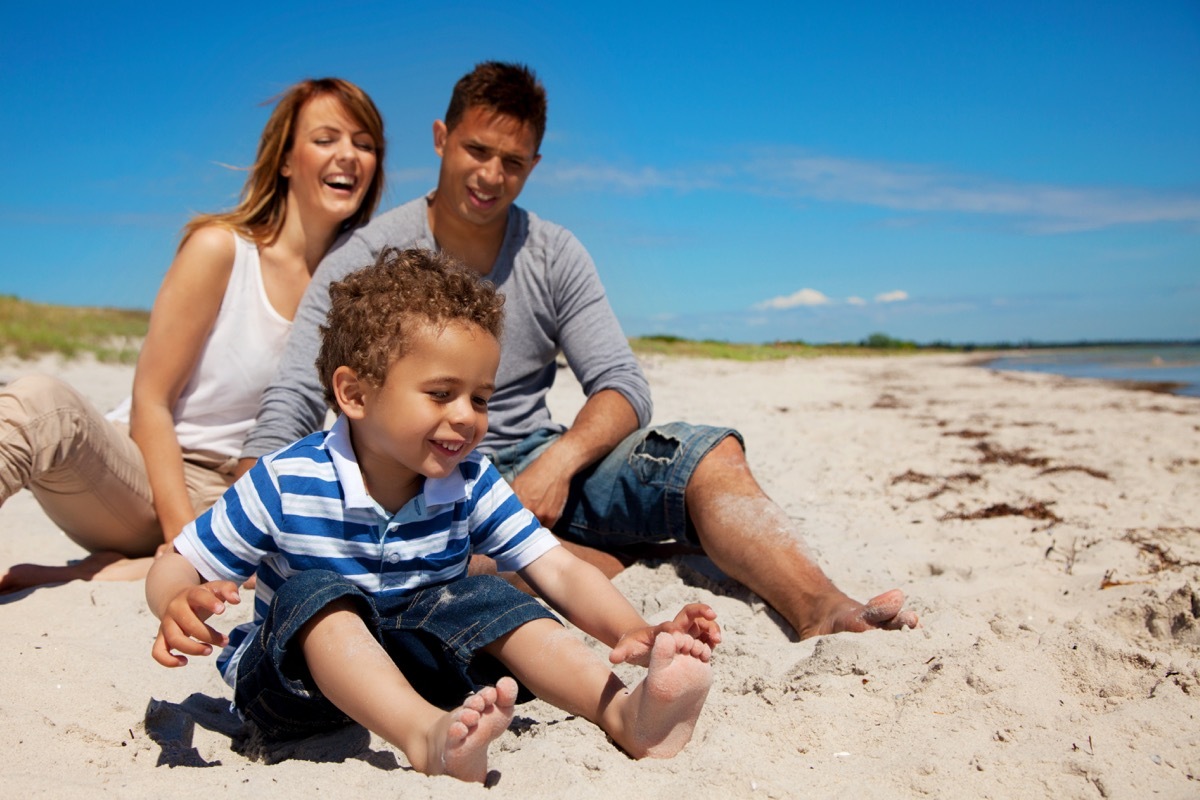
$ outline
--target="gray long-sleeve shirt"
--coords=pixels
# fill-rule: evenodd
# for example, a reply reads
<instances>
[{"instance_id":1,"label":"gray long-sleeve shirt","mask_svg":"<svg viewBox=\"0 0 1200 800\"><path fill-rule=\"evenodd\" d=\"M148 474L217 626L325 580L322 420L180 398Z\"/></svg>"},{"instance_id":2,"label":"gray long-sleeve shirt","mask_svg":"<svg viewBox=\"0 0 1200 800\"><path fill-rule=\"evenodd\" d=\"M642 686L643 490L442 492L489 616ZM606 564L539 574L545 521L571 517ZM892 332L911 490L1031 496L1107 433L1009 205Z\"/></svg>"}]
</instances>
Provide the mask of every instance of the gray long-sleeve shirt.
<instances>
[{"instance_id":1,"label":"gray long-sleeve shirt","mask_svg":"<svg viewBox=\"0 0 1200 800\"><path fill-rule=\"evenodd\" d=\"M486 453L514 443L543 428L562 430L566 427L552 420L544 399L556 376L556 357L560 350L588 396L604 389L617 390L630 402L642 426L648 424L652 411L649 386L609 304L591 258L580 242L568 231L514 205L510 208L504 243L488 277L506 297L506 313L496 391L489 404L489 431L481 447ZM373 264L383 247L438 249L428 224L427 199L422 197L386 212L335 245L322 261L300 305L276 377L263 395L255 427L244 441L243 456L257 458L320 429L326 408L314 365L320 344L319 326L323 324L330 304L328 285L361 267Z\"/></svg>"}]
</instances>

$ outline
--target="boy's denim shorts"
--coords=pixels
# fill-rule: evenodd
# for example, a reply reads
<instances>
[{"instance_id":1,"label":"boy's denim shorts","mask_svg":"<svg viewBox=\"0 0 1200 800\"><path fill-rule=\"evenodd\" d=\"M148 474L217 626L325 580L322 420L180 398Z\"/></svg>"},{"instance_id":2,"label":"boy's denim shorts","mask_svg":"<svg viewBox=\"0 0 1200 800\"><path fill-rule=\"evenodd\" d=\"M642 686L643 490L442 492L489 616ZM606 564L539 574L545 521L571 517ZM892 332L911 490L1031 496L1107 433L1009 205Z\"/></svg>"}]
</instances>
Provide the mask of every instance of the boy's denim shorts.
<instances>
[{"instance_id":1,"label":"boy's denim shorts","mask_svg":"<svg viewBox=\"0 0 1200 800\"><path fill-rule=\"evenodd\" d=\"M641 547L672 542L698 547L700 543L685 507L685 491L691 476L703 457L729 435L744 443L740 434L734 429L676 422L637 430L598 463L575 477L567 504L553 531L563 538L603 550L636 552ZM518 443L488 454L494 465L509 482L554 443L561 434L544 428Z\"/></svg>"},{"instance_id":2,"label":"boy's denim shorts","mask_svg":"<svg viewBox=\"0 0 1200 800\"><path fill-rule=\"evenodd\" d=\"M430 703L447 709L458 705L471 693L509 674L504 666L481 649L526 623L539 618L557 619L539 603L496 576L474 576L419 590L415 594L395 599L372 597L337 573L312 569L289 578L276 593L262 625L253 637L238 663L235 696L235 707L270 739L298 738L342 727L353 722L320 693L293 639L310 619L335 600L346 597L358 605L367 626L414 688ZM528 700L532 696L522 687L518 701Z\"/></svg>"}]
</instances>

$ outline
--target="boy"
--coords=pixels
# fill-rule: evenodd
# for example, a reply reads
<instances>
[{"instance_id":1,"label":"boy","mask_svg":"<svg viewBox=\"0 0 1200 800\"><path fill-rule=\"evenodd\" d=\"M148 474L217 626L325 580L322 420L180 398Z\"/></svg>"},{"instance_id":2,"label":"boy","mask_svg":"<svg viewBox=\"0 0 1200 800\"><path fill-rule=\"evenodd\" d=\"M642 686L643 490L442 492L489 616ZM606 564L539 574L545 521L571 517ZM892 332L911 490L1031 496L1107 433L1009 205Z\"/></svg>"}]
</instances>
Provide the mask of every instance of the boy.
<instances>
[{"instance_id":1,"label":"boy","mask_svg":"<svg viewBox=\"0 0 1200 800\"><path fill-rule=\"evenodd\" d=\"M599 724L631 757L671 757L687 743L711 682L710 652L721 636L711 607L690 603L670 622L650 627L599 571L570 554L523 506L484 456L472 452L484 436L498 362L503 296L446 257L425 251L384 249L375 264L334 284L317 365L328 401L342 412L334 426L263 458L207 513L188 526L147 576L147 602L161 622L152 656L164 666L179 666L221 644L218 668L233 687L238 711L273 738L304 736L356 721L400 748L416 770L481 782L487 777L487 745L509 727L520 681L538 697ZM523 577L548 603L581 629L613 648L609 660L649 666L645 680L628 691L607 665L538 603L495 576L466 576L471 552L485 553ZM204 622L238 599L238 585L256 575L255 620L224 636Z\"/></svg>"}]
</instances>

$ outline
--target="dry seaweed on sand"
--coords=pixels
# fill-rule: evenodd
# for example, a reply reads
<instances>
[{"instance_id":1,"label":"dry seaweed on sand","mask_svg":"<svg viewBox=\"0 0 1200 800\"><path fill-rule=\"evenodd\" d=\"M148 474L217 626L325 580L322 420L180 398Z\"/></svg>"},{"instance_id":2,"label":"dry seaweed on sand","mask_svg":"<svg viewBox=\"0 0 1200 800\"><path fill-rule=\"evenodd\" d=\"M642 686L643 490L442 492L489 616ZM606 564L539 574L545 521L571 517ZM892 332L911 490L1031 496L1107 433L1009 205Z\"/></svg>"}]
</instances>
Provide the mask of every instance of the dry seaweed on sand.
<instances>
[{"instance_id":1,"label":"dry seaweed on sand","mask_svg":"<svg viewBox=\"0 0 1200 800\"><path fill-rule=\"evenodd\" d=\"M1054 502L1035 501L1023 507L1019 507L1006 503L993 504L973 512L952 512L942 516L939 520L976 520L1010 516L1016 516L1053 522L1064 521L1048 507Z\"/></svg>"}]
</instances>

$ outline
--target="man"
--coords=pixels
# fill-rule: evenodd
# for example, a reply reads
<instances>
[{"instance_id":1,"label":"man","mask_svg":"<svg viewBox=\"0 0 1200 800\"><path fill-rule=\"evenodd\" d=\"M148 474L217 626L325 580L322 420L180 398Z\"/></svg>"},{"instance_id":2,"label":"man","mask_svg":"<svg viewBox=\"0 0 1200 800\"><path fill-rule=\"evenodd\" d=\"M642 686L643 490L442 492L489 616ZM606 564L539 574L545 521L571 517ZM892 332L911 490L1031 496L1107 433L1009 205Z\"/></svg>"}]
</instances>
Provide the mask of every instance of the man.
<instances>
[{"instance_id":1,"label":"man","mask_svg":"<svg viewBox=\"0 0 1200 800\"><path fill-rule=\"evenodd\" d=\"M749 470L737 431L676 423L647 429L651 408L648 384L618 324L586 250L568 231L513 205L538 161L545 124L545 93L535 75L523 66L487 61L457 82L445 118L433 125L434 149L442 161L436 190L380 216L335 247L321 263L299 309L277 379L265 393L255 429L246 440L243 465L318 428L325 410L313 364L329 300L328 284L371 262L384 246L443 250L495 284L505 294L507 318L496 390L490 402L490 430L480 449L491 457L523 503L563 540L599 549L590 559L612 576L623 566L613 554L667 541L699 546L728 576L748 586L786 618L802 638L834 632L917 626L917 614L903 609L904 594L893 589L861 605L838 590L815 563L785 512L765 495ZM545 404L560 350L589 398L569 429L553 421Z\"/></svg>"}]
</instances>

